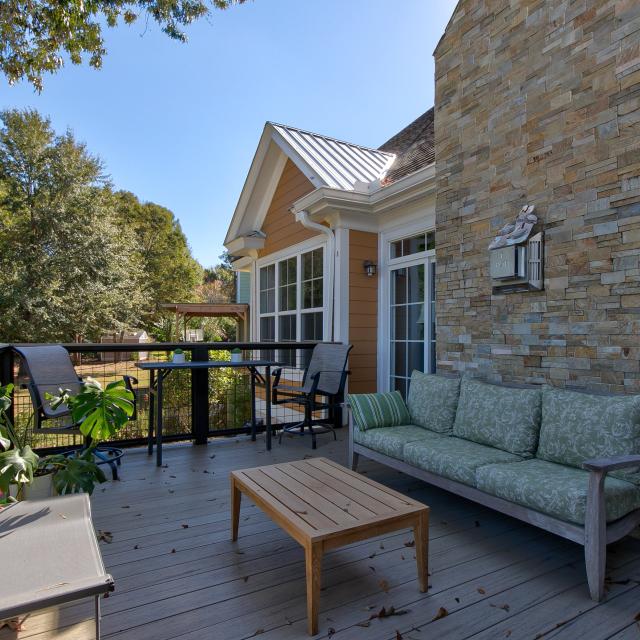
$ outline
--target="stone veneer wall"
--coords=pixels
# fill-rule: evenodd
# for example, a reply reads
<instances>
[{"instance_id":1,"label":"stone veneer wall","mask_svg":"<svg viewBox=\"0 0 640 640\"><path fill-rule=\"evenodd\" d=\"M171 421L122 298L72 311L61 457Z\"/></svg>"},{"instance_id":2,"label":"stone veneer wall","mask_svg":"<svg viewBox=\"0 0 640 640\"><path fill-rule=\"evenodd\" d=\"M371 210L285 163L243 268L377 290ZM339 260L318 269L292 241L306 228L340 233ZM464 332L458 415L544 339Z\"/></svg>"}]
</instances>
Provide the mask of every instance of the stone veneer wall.
<instances>
[{"instance_id":1,"label":"stone veneer wall","mask_svg":"<svg viewBox=\"0 0 640 640\"><path fill-rule=\"evenodd\" d=\"M439 369L475 369L490 379L520 382L539 382L640 393L640 0L461 0L435 53L436 65L435 114L437 201L436 205L438 361ZM545 291L537 293L491 295L487 246L497 229L514 218L523 203L535 203L545 234Z\"/></svg>"}]
</instances>

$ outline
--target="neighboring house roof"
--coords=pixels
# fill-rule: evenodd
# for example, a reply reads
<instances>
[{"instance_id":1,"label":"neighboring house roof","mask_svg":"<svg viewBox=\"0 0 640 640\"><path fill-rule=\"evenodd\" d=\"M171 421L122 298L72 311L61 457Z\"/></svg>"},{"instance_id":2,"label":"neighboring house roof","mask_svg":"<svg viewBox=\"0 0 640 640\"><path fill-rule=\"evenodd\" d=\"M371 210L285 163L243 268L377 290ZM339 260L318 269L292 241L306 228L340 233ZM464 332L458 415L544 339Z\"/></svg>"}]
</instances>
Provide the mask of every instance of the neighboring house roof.
<instances>
[{"instance_id":1,"label":"neighboring house roof","mask_svg":"<svg viewBox=\"0 0 640 640\"><path fill-rule=\"evenodd\" d=\"M434 111L432 107L382 145L379 149L385 152L395 154L396 158L387 172L382 185L388 185L434 162L435 158L434 139Z\"/></svg>"},{"instance_id":2,"label":"neighboring house roof","mask_svg":"<svg viewBox=\"0 0 640 640\"><path fill-rule=\"evenodd\" d=\"M318 134L275 123L270 123L281 136L285 143L291 147L322 181L328 187L352 191L357 190L362 183L367 184L382 177L385 172L395 160L394 152L370 148L353 144Z\"/></svg>"}]
</instances>

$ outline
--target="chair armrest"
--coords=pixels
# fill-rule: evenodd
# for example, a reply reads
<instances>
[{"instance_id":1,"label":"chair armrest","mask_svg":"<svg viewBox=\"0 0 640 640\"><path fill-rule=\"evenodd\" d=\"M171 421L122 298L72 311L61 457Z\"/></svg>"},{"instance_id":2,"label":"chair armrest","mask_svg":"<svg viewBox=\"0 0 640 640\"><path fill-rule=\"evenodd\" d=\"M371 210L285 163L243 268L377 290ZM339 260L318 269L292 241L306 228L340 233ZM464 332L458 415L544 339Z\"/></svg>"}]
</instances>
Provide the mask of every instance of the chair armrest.
<instances>
[{"instance_id":1,"label":"chair armrest","mask_svg":"<svg viewBox=\"0 0 640 640\"><path fill-rule=\"evenodd\" d=\"M640 466L640 455L633 455L616 456L609 458L596 458L584 461L582 467L588 470L592 471L608 473L608 472L629 467Z\"/></svg>"},{"instance_id":2,"label":"chair armrest","mask_svg":"<svg viewBox=\"0 0 640 640\"><path fill-rule=\"evenodd\" d=\"M272 389L275 389L279 384L283 369L282 367L278 367L274 369L273 369L271 373L271 374L274 378L274 380L272 384Z\"/></svg>"},{"instance_id":3,"label":"chair armrest","mask_svg":"<svg viewBox=\"0 0 640 640\"><path fill-rule=\"evenodd\" d=\"M134 376L129 375L125 375L124 374L123 379L127 388L131 390L133 390L131 388L133 384L138 384L138 379Z\"/></svg>"}]
</instances>

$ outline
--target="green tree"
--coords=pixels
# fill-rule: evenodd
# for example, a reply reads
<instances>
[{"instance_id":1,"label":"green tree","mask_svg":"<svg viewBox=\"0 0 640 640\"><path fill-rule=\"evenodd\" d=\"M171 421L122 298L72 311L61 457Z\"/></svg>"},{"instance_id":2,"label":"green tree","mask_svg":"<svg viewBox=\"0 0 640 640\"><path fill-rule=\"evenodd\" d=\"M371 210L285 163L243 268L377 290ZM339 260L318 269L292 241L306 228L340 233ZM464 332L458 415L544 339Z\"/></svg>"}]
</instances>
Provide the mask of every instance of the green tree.
<instances>
[{"instance_id":1,"label":"green tree","mask_svg":"<svg viewBox=\"0 0 640 640\"><path fill-rule=\"evenodd\" d=\"M202 268L192 256L187 239L173 213L164 207L153 203L141 203L135 195L129 192L122 191L115 194L120 224L134 233L136 240L136 250L144 271L144 292L149 303L144 311L143 317L146 328L157 321L160 308L161 303L193 301L197 299L196 289L202 281Z\"/></svg>"},{"instance_id":2,"label":"green tree","mask_svg":"<svg viewBox=\"0 0 640 640\"><path fill-rule=\"evenodd\" d=\"M114 197L100 160L89 153L84 145L76 141L71 132L56 136L49 120L32 110L0 112L0 334L5 341L70 341L82 338L98 338L102 330L120 330L138 324L140 311L146 303L142 282L143 272L135 250L135 236L119 223L114 213Z\"/></svg>"},{"instance_id":3,"label":"green tree","mask_svg":"<svg viewBox=\"0 0 640 640\"><path fill-rule=\"evenodd\" d=\"M88 56L89 65L99 69L106 51L102 31L103 25L114 28L121 20L126 24L133 24L141 15L156 22L169 37L183 42L187 39L183 28L192 22L209 14L211 6L216 9L225 9L234 4L241 4L246 0L210 0L210 4L203 0L2 0L0 4L0 68L8 78L10 85L25 77L38 91L42 90L44 73L53 73L63 66L66 58L74 64L81 64L84 56Z\"/></svg>"}]
</instances>

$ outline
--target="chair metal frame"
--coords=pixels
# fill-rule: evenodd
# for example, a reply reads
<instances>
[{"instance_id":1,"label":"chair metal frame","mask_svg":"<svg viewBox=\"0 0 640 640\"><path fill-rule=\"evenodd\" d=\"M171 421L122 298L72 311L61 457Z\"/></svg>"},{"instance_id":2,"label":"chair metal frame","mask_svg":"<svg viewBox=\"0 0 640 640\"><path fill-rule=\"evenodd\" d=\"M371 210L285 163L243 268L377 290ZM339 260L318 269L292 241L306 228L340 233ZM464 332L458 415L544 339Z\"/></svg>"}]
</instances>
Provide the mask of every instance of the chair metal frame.
<instances>
[{"instance_id":1,"label":"chair metal frame","mask_svg":"<svg viewBox=\"0 0 640 640\"><path fill-rule=\"evenodd\" d=\"M82 435L78 425L73 424L60 426L42 426L44 421L68 417L72 414L67 405L61 405L54 410L41 391L41 387L49 387L53 392L59 389L70 388L71 392L79 391L84 381L76 372L69 353L62 345L35 345L14 347L15 352L20 356L24 367L29 377L29 382L21 387L28 390L34 410L34 431ZM67 379L56 381L40 381L39 375L34 379L29 359L36 349L40 351L39 356L46 350L50 358L60 358L65 357L69 360L62 365ZM111 470L113 479L118 480L117 467L121 465L121 459L124 451L120 448L111 446L98 446L94 451L94 455L98 460L97 464L108 464ZM134 394L134 410L130 419L135 420L137 416L137 408L135 392L133 386L139 381L134 376L124 375L123 379L128 390ZM70 455L81 447L77 445L69 447L65 455ZM85 438L85 445L89 440Z\"/></svg>"},{"instance_id":2,"label":"chair metal frame","mask_svg":"<svg viewBox=\"0 0 640 640\"><path fill-rule=\"evenodd\" d=\"M317 448L316 434L332 433L336 440L335 428L341 421L344 393L347 377L350 373L347 366L349 354L354 346L341 344L323 344L315 345L300 386L280 384L283 368L276 368L273 373L272 396L271 400L274 405L296 404L304 407L304 420L293 425L285 426L280 430L279 443L281 443L284 432L297 434L303 436L306 429L311 434L312 450ZM338 364L342 358L342 369L329 369L323 364L321 369L314 365L314 356L322 361L322 351L336 352L332 362ZM327 410L328 418L313 418L314 413ZM333 427L328 421L333 421Z\"/></svg>"}]
</instances>

